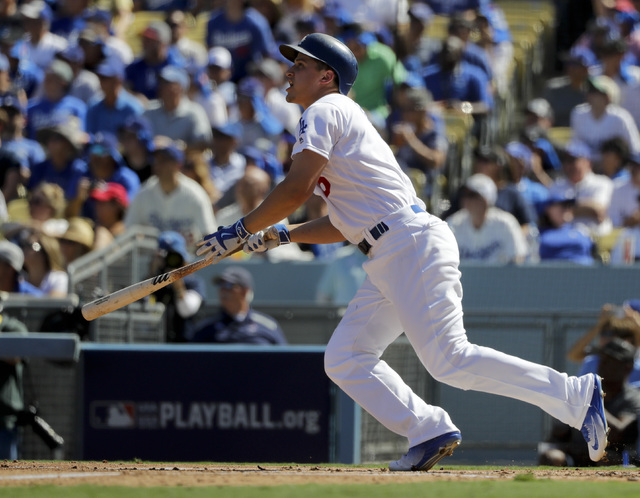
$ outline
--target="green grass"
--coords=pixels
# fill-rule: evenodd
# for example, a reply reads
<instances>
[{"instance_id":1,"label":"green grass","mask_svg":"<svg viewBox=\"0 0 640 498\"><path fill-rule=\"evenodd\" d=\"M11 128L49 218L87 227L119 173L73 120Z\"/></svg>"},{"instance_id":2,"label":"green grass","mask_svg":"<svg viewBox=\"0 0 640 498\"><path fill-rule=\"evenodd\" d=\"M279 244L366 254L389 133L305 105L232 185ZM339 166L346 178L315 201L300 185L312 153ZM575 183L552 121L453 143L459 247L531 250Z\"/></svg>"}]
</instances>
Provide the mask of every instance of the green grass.
<instances>
[{"instance_id":1,"label":"green grass","mask_svg":"<svg viewBox=\"0 0 640 498\"><path fill-rule=\"evenodd\" d=\"M582 498L591 497L637 497L639 493L638 483L630 482L583 482L551 481L543 479L524 480L462 482L428 482L411 484L341 485L314 485L259 487L212 487L138 488L81 486L39 486L27 488L0 488L0 496L16 498L203 498L330 498L336 497L355 498L404 498L414 496L445 496L449 498L494 497L525 498L525 497L564 498L578 496Z\"/></svg>"}]
</instances>

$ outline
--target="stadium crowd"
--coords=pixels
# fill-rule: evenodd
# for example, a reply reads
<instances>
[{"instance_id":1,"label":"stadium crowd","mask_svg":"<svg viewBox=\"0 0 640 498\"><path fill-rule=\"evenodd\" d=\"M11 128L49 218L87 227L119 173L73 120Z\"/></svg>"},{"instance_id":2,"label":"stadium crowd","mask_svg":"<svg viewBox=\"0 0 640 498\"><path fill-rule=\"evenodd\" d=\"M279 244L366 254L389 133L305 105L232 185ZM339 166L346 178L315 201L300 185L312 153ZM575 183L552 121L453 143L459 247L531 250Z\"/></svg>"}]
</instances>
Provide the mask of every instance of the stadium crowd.
<instances>
[{"instance_id":1,"label":"stadium crowd","mask_svg":"<svg viewBox=\"0 0 640 498\"><path fill-rule=\"evenodd\" d=\"M0 5L0 220L5 241L0 249L0 280L4 291L56 296L67 293L67 265L88 252L108 246L119 235L139 224L183 235L190 255L200 237L252 210L286 174L301 110L285 100L287 62L276 48L281 43L295 43L310 32L326 32L343 40L359 60L359 75L351 94L389 144L431 211L447 219L458 240L463 262L512 263L565 260L579 264L632 263L640 256L640 1L595 0L579 4L584 23L576 27L575 1L554 1L559 37L555 74L547 69L529 94L515 89L517 44L501 2L482 0L247 0L92 1L88 0L3 0ZM267 253L270 260L338 259L345 253L341 243L326 246L294 247ZM469 171L458 168L450 124L454 117L468 118ZM315 196L288 220L294 223L326 214L322 199ZM431 34L432 25L445 19L445 33ZM558 130L569 130L565 138L558 141ZM525 11L537 2L521 2Z\"/></svg>"}]
</instances>

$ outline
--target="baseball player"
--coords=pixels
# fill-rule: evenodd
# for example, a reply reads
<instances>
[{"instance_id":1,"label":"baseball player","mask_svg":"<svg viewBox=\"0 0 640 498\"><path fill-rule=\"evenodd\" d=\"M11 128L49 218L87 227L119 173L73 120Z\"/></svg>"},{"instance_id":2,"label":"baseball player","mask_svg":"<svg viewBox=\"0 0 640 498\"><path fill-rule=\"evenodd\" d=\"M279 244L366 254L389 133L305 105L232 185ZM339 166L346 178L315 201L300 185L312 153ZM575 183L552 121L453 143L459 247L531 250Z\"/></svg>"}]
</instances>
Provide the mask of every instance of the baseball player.
<instances>
[{"instance_id":1,"label":"baseball player","mask_svg":"<svg viewBox=\"0 0 640 498\"><path fill-rule=\"evenodd\" d=\"M426 211L407 176L402 172L391 151L367 119L362 109L347 95L357 75L357 63L349 48L331 36L315 33L307 36L297 45L280 45L282 55L294 63L287 72L287 100L305 109L300 119L289 174L254 211L234 223L202 238L197 253L216 261L241 247L247 252L261 252L290 242L330 243L348 240L369 256L363 266L368 276L351 303L325 350L325 370L332 380L387 428L408 438L410 450L388 466L393 471L428 470L461 444L461 433L441 407L428 405L380 358L386 348L404 331L421 361L435 379L457 387L498 394L533 403L566 424L581 429L588 444L591 460L601 460L608 440L600 378L593 373L578 378L468 342L463 323L458 247L447 224ZM314 193L323 197L328 205L329 216L298 225L278 225Z\"/></svg>"}]
</instances>

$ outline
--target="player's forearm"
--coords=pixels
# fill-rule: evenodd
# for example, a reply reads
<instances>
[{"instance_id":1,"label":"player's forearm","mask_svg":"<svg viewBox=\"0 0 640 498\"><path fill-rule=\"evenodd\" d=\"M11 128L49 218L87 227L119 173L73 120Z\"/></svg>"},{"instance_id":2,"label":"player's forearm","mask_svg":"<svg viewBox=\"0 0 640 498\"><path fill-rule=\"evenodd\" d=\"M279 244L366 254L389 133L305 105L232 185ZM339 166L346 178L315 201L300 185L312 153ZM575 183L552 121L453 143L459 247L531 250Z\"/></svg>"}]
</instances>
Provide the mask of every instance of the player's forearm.
<instances>
[{"instance_id":1,"label":"player's forearm","mask_svg":"<svg viewBox=\"0 0 640 498\"><path fill-rule=\"evenodd\" d=\"M292 242L312 244L326 244L346 241L341 232L330 223L328 215L320 218L301 224L288 226Z\"/></svg>"}]
</instances>

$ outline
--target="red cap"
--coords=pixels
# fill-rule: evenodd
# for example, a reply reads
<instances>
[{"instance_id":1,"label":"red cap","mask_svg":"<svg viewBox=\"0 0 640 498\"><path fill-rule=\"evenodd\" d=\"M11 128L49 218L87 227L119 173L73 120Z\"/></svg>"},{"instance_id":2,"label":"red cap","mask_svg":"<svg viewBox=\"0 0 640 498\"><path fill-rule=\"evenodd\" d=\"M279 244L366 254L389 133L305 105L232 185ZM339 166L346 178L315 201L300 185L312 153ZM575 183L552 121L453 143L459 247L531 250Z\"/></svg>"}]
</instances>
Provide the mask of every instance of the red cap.
<instances>
[{"instance_id":1,"label":"red cap","mask_svg":"<svg viewBox=\"0 0 640 498\"><path fill-rule=\"evenodd\" d=\"M91 197L98 201L106 201L115 200L119 202L125 209L129 203L128 195L126 189L119 183L110 182L100 186L92 191Z\"/></svg>"}]
</instances>

